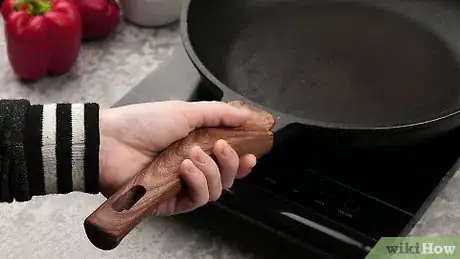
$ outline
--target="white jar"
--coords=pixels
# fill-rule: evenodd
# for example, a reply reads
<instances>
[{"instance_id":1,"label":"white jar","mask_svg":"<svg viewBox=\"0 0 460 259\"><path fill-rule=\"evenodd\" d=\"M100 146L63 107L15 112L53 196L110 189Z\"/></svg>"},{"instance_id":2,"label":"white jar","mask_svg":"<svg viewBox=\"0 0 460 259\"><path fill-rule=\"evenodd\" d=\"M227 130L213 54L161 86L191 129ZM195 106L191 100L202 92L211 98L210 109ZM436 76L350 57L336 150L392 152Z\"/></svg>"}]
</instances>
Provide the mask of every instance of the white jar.
<instances>
[{"instance_id":1,"label":"white jar","mask_svg":"<svg viewBox=\"0 0 460 259\"><path fill-rule=\"evenodd\" d=\"M154 27L163 26L174 22L179 19L183 3L183 0L119 0L122 12L125 19L133 23L141 26Z\"/></svg>"}]
</instances>

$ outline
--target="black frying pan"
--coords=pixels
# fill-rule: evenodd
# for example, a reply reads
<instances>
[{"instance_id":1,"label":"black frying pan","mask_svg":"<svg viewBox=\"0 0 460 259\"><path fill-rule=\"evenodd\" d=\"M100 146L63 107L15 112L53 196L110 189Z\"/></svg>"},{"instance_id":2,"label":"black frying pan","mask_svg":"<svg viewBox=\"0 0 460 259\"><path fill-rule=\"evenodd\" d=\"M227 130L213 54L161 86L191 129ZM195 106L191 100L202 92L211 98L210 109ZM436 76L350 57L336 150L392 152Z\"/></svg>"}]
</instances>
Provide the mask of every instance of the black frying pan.
<instances>
[{"instance_id":1,"label":"black frying pan","mask_svg":"<svg viewBox=\"0 0 460 259\"><path fill-rule=\"evenodd\" d=\"M186 0L186 5L182 14L182 36L187 53L208 84L211 90L224 101L245 100L279 116L277 130L292 124L304 125L320 136L359 146L369 146L407 144L428 139L450 131L460 125L460 71L459 67L460 43L460 9L456 1L369 1L249 0Z\"/></svg>"}]
</instances>

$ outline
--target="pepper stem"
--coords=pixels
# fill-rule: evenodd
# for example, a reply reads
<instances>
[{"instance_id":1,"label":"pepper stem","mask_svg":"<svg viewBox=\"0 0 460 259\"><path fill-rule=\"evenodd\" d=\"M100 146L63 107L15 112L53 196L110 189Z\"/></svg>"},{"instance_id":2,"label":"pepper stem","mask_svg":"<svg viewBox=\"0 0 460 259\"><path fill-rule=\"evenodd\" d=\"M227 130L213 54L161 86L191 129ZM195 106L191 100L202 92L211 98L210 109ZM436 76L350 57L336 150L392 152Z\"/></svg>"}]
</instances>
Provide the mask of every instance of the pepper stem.
<instances>
[{"instance_id":1,"label":"pepper stem","mask_svg":"<svg viewBox=\"0 0 460 259\"><path fill-rule=\"evenodd\" d=\"M30 13L29 14L34 16L38 15L42 15L52 10L52 6L49 0L17 0L15 4L14 5L14 9L17 11L22 10L26 10Z\"/></svg>"}]
</instances>

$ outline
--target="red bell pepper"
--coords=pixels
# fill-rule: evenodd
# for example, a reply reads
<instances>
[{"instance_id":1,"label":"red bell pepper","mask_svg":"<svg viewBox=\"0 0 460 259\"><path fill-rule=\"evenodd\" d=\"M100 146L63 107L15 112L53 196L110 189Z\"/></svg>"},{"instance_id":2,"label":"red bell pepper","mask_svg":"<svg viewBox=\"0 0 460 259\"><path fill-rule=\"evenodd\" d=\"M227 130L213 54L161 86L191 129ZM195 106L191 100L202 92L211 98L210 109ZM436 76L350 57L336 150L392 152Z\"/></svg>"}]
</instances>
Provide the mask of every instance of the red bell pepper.
<instances>
[{"instance_id":1,"label":"red bell pepper","mask_svg":"<svg viewBox=\"0 0 460 259\"><path fill-rule=\"evenodd\" d=\"M80 13L82 20L82 27L83 39L89 40L94 39L103 38L111 34L116 28L119 23L120 19L120 8L118 4L115 0L74 0L75 3Z\"/></svg>"},{"instance_id":2,"label":"red bell pepper","mask_svg":"<svg viewBox=\"0 0 460 259\"><path fill-rule=\"evenodd\" d=\"M2 7L2 14L5 20L5 34L7 51L9 60L14 71L24 80L37 80L47 75L59 75L68 72L75 63L78 57L81 46L81 20L79 12L72 0L4 0Z\"/></svg>"}]
</instances>

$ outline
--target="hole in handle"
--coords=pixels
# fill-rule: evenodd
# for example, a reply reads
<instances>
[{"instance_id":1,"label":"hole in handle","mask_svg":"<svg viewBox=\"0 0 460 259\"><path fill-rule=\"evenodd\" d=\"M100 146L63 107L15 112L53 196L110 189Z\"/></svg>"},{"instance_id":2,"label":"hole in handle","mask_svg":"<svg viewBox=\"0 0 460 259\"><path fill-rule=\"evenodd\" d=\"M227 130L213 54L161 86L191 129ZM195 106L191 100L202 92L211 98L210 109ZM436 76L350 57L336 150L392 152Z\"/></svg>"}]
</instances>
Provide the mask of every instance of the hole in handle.
<instances>
[{"instance_id":1,"label":"hole in handle","mask_svg":"<svg viewBox=\"0 0 460 259\"><path fill-rule=\"evenodd\" d=\"M126 210L130 210L146 193L146 188L140 185L136 185L131 188L128 192L118 198L117 201L112 204L112 208L116 211L118 212L122 212Z\"/></svg>"}]
</instances>

